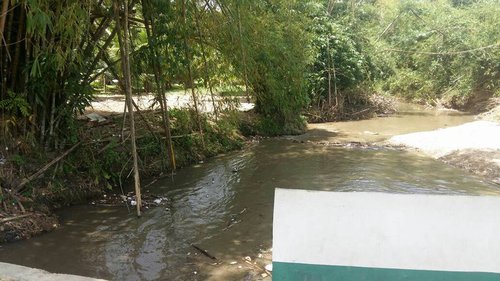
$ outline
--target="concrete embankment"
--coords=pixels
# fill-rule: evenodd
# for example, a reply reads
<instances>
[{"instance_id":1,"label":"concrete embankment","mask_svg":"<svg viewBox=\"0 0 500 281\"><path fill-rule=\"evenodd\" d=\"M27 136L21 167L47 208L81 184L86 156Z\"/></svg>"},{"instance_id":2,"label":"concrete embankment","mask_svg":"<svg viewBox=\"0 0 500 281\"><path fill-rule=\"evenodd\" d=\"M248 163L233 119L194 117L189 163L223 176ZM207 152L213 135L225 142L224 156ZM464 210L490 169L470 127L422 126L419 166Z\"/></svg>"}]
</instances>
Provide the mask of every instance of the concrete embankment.
<instances>
[{"instance_id":1,"label":"concrete embankment","mask_svg":"<svg viewBox=\"0 0 500 281\"><path fill-rule=\"evenodd\" d=\"M23 266L0 262L0 281L65 281L99 281L97 280L105 281L102 279L98 279L80 276L74 275L60 274L52 273L42 270Z\"/></svg>"},{"instance_id":2,"label":"concrete embankment","mask_svg":"<svg viewBox=\"0 0 500 281\"><path fill-rule=\"evenodd\" d=\"M500 184L500 123L487 121L476 121L457 126L432 131L420 132L395 136L389 139L389 143L393 145L401 145L407 147L416 149L432 157L440 159L454 166L462 168L479 175L489 178Z\"/></svg>"}]
</instances>

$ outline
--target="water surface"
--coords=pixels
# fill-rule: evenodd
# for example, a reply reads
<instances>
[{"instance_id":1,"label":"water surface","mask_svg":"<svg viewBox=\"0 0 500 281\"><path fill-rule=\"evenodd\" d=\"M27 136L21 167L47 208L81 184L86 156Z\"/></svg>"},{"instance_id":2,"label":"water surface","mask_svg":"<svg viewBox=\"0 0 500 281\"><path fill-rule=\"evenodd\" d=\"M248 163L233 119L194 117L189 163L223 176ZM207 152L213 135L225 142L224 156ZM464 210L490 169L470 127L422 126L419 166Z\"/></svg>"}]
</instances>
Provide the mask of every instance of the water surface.
<instances>
[{"instance_id":1,"label":"water surface","mask_svg":"<svg viewBox=\"0 0 500 281\"><path fill-rule=\"evenodd\" d=\"M30 240L4 245L0 249L0 261L40 268L54 272L75 274L117 280L208 280L218 269L220 265L212 265L213 261L201 255L197 255L191 244L196 244L218 258L220 262L227 264L246 256L255 257L260 250L271 248L273 196L275 187L351 192L368 192L494 195L500 195L500 189L495 185L438 161L413 153L374 146L368 148L342 147L296 142L284 139L270 139L251 145L242 151L215 158L205 163L181 170L172 178L165 178L149 188L151 192L169 197L169 205L144 212L143 217L138 219L124 208L108 207L80 206L63 209L60 214L62 224L59 229ZM467 117L461 116L445 116L447 123L463 123ZM403 131L406 117L410 120L416 115L398 116ZM366 131L359 124L352 122L353 126L361 132ZM379 119L379 126L383 126L385 119ZM322 140L322 135L315 135L316 140ZM220 276L212 280L226 280ZM434 116L430 112L428 116L431 120ZM233 276L228 280L240 280Z\"/></svg>"}]
</instances>

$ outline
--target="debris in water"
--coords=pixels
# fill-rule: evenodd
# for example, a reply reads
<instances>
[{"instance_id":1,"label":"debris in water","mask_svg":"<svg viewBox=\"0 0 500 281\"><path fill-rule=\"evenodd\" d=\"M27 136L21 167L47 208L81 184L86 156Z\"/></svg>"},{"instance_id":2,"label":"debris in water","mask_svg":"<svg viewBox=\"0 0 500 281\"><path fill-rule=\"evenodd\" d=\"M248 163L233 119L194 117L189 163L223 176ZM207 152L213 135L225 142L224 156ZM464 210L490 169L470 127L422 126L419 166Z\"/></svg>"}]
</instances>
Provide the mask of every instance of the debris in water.
<instances>
[{"instance_id":1,"label":"debris in water","mask_svg":"<svg viewBox=\"0 0 500 281\"><path fill-rule=\"evenodd\" d=\"M191 244L191 246L207 257L211 259L216 260L217 258L209 253L205 250L193 244Z\"/></svg>"},{"instance_id":2,"label":"debris in water","mask_svg":"<svg viewBox=\"0 0 500 281\"><path fill-rule=\"evenodd\" d=\"M237 262L235 261L233 261L228 264L233 265L237 264Z\"/></svg>"},{"instance_id":3,"label":"debris in water","mask_svg":"<svg viewBox=\"0 0 500 281\"><path fill-rule=\"evenodd\" d=\"M272 268L272 264L267 264L265 267L266 270L272 272L273 266Z\"/></svg>"},{"instance_id":4,"label":"debris in water","mask_svg":"<svg viewBox=\"0 0 500 281\"><path fill-rule=\"evenodd\" d=\"M90 121L95 122L101 123L102 122L107 121L105 120L107 119L102 116L96 113L89 113L91 114L87 114L86 116Z\"/></svg>"}]
</instances>

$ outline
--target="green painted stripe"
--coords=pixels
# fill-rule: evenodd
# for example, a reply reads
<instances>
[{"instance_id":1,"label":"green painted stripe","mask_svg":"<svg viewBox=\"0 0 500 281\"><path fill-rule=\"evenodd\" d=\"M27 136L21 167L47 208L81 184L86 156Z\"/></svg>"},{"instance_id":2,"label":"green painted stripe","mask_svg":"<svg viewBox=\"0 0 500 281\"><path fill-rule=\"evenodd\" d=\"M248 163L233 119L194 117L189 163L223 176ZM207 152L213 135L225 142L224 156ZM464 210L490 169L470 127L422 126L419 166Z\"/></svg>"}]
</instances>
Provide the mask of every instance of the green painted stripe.
<instances>
[{"instance_id":1,"label":"green painted stripe","mask_svg":"<svg viewBox=\"0 0 500 281\"><path fill-rule=\"evenodd\" d=\"M273 262L273 281L500 281L500 273L466 272L439 271L421 270L389 269L341 266L318 265L280 262Z\"/></svg>"}]
</instances>

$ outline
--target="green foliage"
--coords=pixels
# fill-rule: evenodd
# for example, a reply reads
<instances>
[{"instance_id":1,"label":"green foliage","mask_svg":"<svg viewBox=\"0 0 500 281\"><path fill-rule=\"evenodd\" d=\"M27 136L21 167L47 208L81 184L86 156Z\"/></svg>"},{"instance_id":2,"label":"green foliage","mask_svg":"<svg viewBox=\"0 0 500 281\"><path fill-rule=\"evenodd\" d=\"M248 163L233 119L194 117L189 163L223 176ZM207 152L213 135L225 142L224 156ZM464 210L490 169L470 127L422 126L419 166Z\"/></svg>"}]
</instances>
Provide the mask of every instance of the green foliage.
<instances>
[{"instance_id":1,"label":"green foliage","mask_svg":"<svg viewBox=\"0 0 500 281\"><path fill-rule=\"evenodd\" d=\"M172 110L171 115L173 121L172 128L172 134L174 136L174 148L176 152L176 159L180 166L182 166L200 161L213 156L236 149L240 149L243 145L243 140L238 130L239 120L233 118L231 114L223 117L215 123L204 117L201 121L203 132L203 138L199 133L196 121L196 116L194 110Z\"/></svg>"},{"instance_id":2,"label":"green foliage","mask_svg":"<svg viewBox=\"0 0 500 281\"><path fill-rule=\"evenodd\" d=\"M27 117L30 115L30 111L31 107L24 97L11 91L8 92L8 96L5 100L0 100L0 109L4 109L14 115L19 115L23 117Z\"/></svg>"},{"instance_id":3,"label":"green foliage","mask_svg":"<svg viewBox=\"0 0 500 281\"><path fill-rule=\"evenodd\" d=\"M312 46L315 54L313 63L310 68L308 79L309 94L313 105L321 105L328 101L330 106L336 105L332 101L334 95L336 96L340 95L344 96L348 93L356 94L352 89L359 86L365 81L373 78L378 70L372 62L371 54L365 51L365 47L366 35L359 32L359 26L351 16L349 9L345 2L339 2L341 5L333 5L328 1L324 1L311 7L309 14L312 19L312 24L310 28L314 35ZM371 12L367 11L359 14L366 15L371 15ZM366 16L370 20L372 16Z\"/></svg>"},{"instance_id":4,"label":"green foliage","mask_svg":"<svg viewBox=\"0 0 500 281\"><path fill-rule=\"evenodd\" d=\"M21 167L26 164L26 158L19 154L14 154L10 156L10 159L16 166Z\"/></svg>"},{"instance_id":5,"label":"green foliage","mask_svg":"<svg viewBox=\"0 0 500 281\"><path fill-rule=\"evenodd\" d=\"M499 10L498 1L421 1L417 2L407 1L395 6L381 22L381 29L394 21L382 36L379 48L394 51L384 53L390 58L393 75L382 83L382 88L394 94L401 95L411 100L434 103L437 99L442 99L451 106L463 107L480 98L486 98L492 95L499 86L500 70L500 53L497 39L500 35L500 23L496 20Z\"/></svg>"},{"instance_id":6,"label":"green foliage","mask_svg":"<svg viewBox=\"0 0 500 281\"><path fill-rule=\"evenodd\" d=\"M231 17L215 30L219 35L217 43L223 54L229 57L239 76L243 79L242 84L247 80L250 90L255 98L256 110L266 121L274 123L274 131L282 133L292 133L287 125L301 123L300 112L307 104L308 100L305 84L306 71L311 55L309 47L311 38L305 27L308 22L307 16L299 12L303 9L301 1L226 1L223 7L229 11Z\"/></svg>"},{"instance_id":7,"label":"green foliage","mask_svg":"<svg viewBox=\"0 0 500 281\"><path fill-rule=\"evenodd\" d=\"M205 92L221 90L219 97L229 95L227 89L235 90L254 101L259 118L255 124L259 132L273 135L299 132L304 129L303 109L313 107L335 109L337 114L365 103L374 89L402 96L410 100L434 103L441 98L455 106L465 105L478 97L498 95L500 72L500 53L498 43L500 24L496 18L500 10L497 0L349 1L312 0L200 1L187 0L167 1L134 1L131 20L131 60L134 91L152 92L177 85L187 88L202 86ZM111 1L16 0L9 11L12 21L6 25L6 42L12 46L9 53L2 49L2 65L13 65L2 69L2 78L5 83L1 91L0 108L10 123L2 128L5 138L7 130L24 135L33 134L32 138L47 147L76 142L79 129L74 118L88 106L94 97L95 89L105 85L93 81L105 76L108 81L120 75L118 41L114 32L116 24ZM184 119L181 126L192 126L192 119L174 112L176 120ZM199 145L200 138L193 135L184 142ZM161 151L145 143L143 149L153 154ZM161 70L160 81L155 81L155 68L158 64ZM210 128L206 117L202 117L202 127ZM176 129L185 133L193 127ZM117 92L116 84L108 88Z\"/></svg>"},{"instance_id":8,"label":"green foliage","mask_svg":"<svg viewBox=\"0 0 500 281\"><path fill-rule=\"evenodd\" d=\"M6 30L7 37L2 39L12 46L9 51L2 47L2 65L9 65L1 74L3 87L0 93L0 110L10 116L10 120L17 120L16 125L11 131L15 131L14 137L35 133L36 139L45 145L52 147L57 143L75 137L76 128L70 128L74 123L75 113L80 112L89 104L92 97L90 85L82 82L82 75L85 71L85 63L89 55L81 50L87 37L92 29L90 19L92 8L96 4L91 1L22 0L12 1L8 12Z\"/></svg>"}]
</instances>

